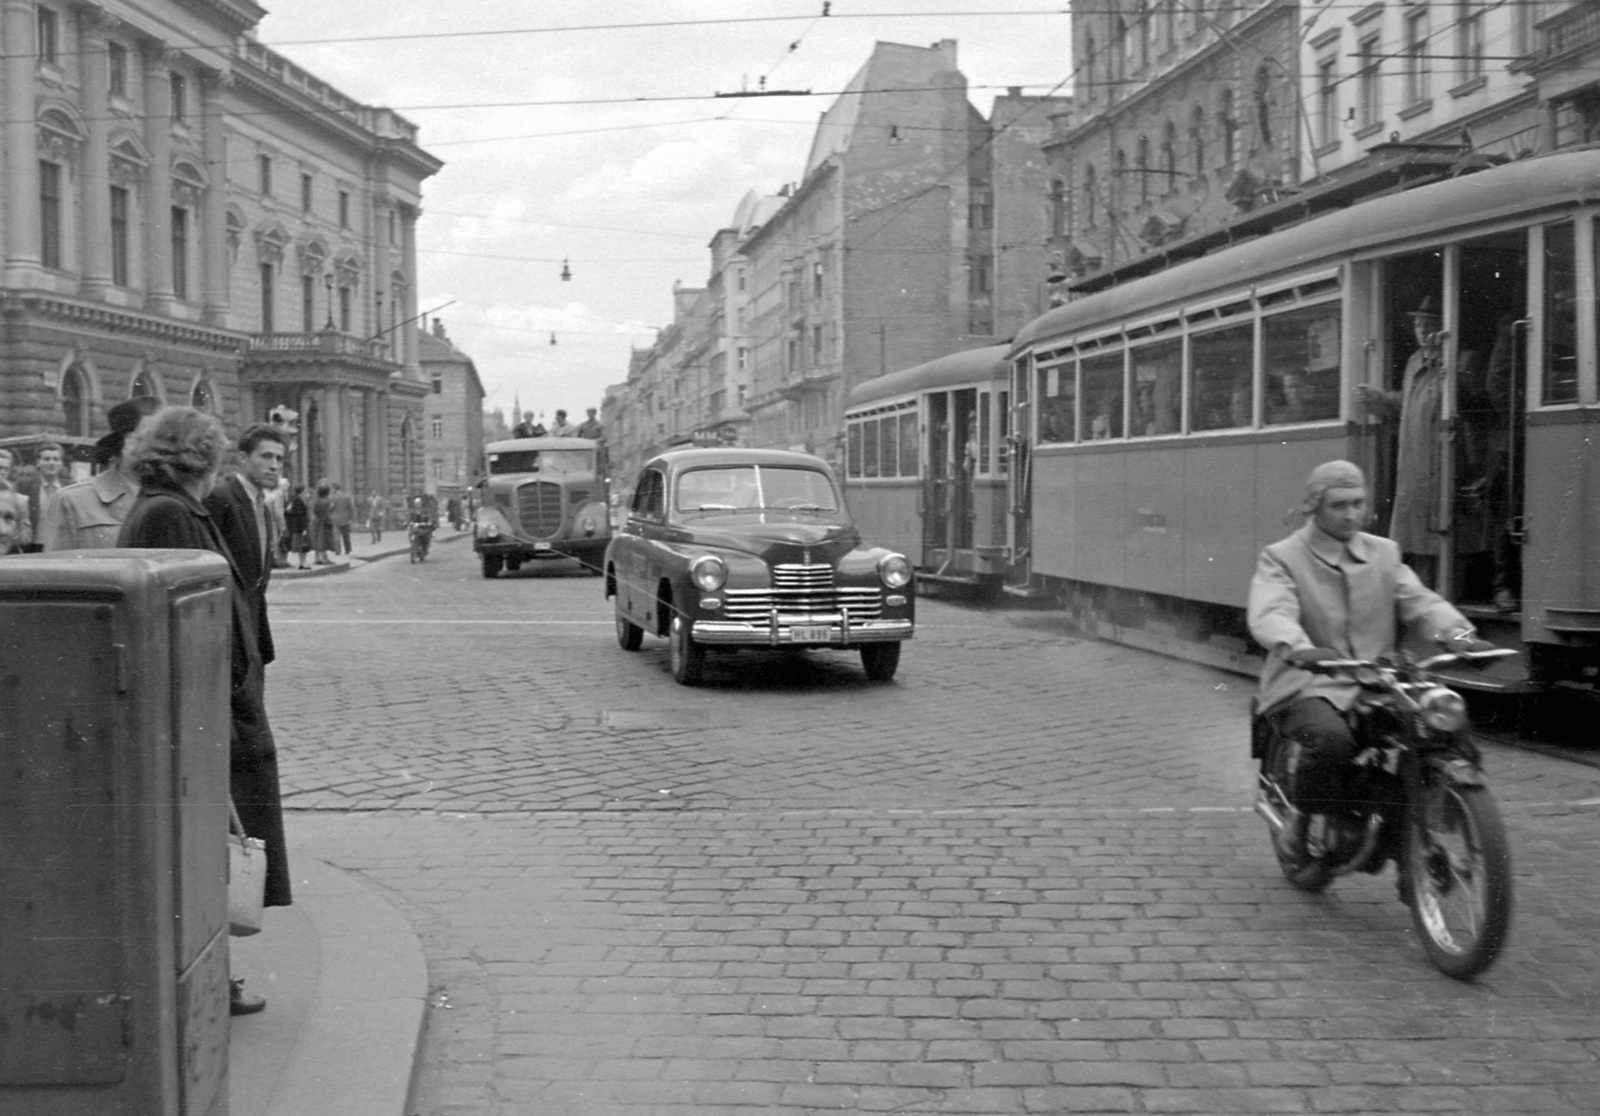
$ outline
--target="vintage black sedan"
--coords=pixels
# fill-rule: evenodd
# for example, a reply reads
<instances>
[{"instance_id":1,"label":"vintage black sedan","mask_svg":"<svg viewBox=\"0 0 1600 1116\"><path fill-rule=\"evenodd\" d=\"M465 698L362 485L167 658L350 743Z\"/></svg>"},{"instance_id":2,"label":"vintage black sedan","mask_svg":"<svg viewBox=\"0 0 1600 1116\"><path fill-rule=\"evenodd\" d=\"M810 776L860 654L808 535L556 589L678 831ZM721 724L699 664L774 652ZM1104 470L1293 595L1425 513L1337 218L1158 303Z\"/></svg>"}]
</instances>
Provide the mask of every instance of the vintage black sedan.
<instances>
[{"instance_id":1,"label":"vintage black sedan","mask_svg":"<svg viewBox=\"0 0 1600 1116\"><path fill-rule=\"evenodd\" d=\"M857 648L868 677L888 682L897 670L902 642L913 637L915 599L912 568L903 554L864 545L845 508L839 484L825 461L805 453L739 448L669 450L646 463L637 479L628 513L605 553L605 592L614 600L618 642L625 651L639 650L645 632L668 639L671 673L683 685L696 685L702 678L707 652L742 648Z\"/></svg>"}]
</instances>

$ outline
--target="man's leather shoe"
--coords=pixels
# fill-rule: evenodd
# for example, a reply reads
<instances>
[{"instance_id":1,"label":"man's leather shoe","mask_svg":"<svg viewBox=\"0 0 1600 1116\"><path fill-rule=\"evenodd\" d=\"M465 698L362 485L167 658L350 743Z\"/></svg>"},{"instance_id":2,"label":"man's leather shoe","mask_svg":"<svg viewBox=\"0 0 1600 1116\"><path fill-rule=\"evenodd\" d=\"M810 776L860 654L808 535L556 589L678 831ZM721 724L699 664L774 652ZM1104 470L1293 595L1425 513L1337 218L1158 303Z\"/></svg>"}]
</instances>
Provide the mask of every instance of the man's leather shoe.
<instances>
[{"instance_id":1,"label":"man's leather shoe","mask_svg":"<svg viewBox=\"0 0 1600 1116\"><path fill-rule=\"evenodd\" d=\"M237 1016L253 1014L263 1011L267 1003L263 997L247 996L244 991L244 979L236 978L230 981L230 1016Z\"/></svg>"}]
</instances>

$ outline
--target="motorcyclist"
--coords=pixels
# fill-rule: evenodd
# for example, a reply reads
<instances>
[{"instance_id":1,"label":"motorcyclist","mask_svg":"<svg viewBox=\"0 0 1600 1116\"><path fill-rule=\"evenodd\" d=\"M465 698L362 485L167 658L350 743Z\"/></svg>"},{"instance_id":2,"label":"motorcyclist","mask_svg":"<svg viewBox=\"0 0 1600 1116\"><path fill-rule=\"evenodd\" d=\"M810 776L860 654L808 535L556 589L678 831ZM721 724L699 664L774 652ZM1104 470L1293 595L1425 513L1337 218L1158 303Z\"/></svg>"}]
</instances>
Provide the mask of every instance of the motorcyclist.
<instances>
[{"instance_id":1,"label":"motorcyclist","mask_svg":"<svg viewBox=\"0 0 1600 1116\"><path fill-rule=\"evenodd\" d=\"M1356 744L1348 714L1360 690L1356 682L1305 670L1320 660L1393 657L1402 627L1412 635L1440 642L1450 651L1482 651L1493 647L1478 638L1470 622L1446 600L1425 586L1402 560L1397 544L1361 530L1369 516L1366 480L1358 466L1337 459L1312 470L1299 510L1308 520L1290 536L1261 550L1248 599L1248 624L1253 637L1269 652L1260 683L1259 708L1277 735L1296 746L1288 764L1290 801L1303 814L1336 812L1347 802L1345 787ZM1303 850L1303 825L1288 826L1290 849Z\"/></svg>"}]
</instances>

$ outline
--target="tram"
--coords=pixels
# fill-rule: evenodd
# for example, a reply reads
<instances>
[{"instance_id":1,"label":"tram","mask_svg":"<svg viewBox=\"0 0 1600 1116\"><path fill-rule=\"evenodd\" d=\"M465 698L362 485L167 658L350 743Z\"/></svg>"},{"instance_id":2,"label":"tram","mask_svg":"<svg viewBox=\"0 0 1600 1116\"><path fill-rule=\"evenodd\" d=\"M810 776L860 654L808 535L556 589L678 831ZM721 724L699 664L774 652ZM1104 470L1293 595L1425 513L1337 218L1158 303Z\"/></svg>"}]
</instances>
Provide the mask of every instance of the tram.
<instances>
[{"instance_id":1,"label":"tram","mask_svg":"<svg viewBox=\"0 0 1600 1116\"><path fill-rule=\"evenodd\" d=\"M1397 484L1398 426L1377 404L1402 388L1406 366L1423 347L1413 314L1437 313L1428 358L1438 361L1442 422L1416 435L1431 461L1427 537L1413 562L1493 640L1527 650L1501 672L1460 678L1463 685L1517 692L1564 686L1596 694L1600 679L1600 413L1596 382L1600 237L1600 150L1589 149L1520 161L1371 200L1069 302L1026 325L1008 350L1014 453L1010 462L1010 590L1056 598L1090 633L1252 673L1260 656L1245 627L1244 605L1258 549L1286 534L1306 476L1316 463L1346 457L1365 468L1375 499L1374 531L1387 533Z\"/></svg>"},{"instance_id":2,"label":"tram","mask_svg":"<svg viewBox=\"0 0 1600 1116\"><path fill-rule=\"evenodd\" d=\"M918 584L996 595L1011 575L1007 438L1010 432L1008 345L996 345L946 356L861 383L847 396L845 415L845 491L851 514L865 538L904 553L918 571Z\"/></svg>"}]
</instances>

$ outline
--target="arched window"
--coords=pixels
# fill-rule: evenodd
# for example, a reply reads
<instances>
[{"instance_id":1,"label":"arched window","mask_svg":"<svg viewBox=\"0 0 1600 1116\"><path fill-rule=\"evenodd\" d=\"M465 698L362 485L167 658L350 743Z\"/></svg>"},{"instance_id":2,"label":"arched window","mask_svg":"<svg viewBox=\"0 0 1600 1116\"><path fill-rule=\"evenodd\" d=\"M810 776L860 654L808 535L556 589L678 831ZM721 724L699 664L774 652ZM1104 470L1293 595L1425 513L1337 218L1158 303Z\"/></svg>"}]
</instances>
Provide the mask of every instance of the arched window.
<instances>
[{"instance_id":1,"label":"arched window","mask_svg":"<svg viewBox=\"0 0 1600 1116\"><path fill-rule=\"evenodd\" d=\"M1193 175L1196 180L1202 179L1206 171L1205 154L1205 110L1201 105L1194 105L1191 116L1190 139L1193 158Z\"/></svg>"},{"instance_id":2,"label":"arched window","mask_svg":"<svg viewBox=\"0 0 1600 1116\"><path fill-rule=\"evenodd\" d=\"M1086 100L1092 102L1097 95L1096 82L1098 66L1096 41L1094 35L1086 32L1083 59L1081 68L1084 76L1083 86L1086 94Z\"/></svg>"},{"instance_id":3,"label":"arched window","mask_svg":"<svg viewBox=\"0 0 1600 1116\"><path fill-rule=\"evenodd\" d=\"M68 367L62 378L60 389L63 431L69 436L86 437L90 435L90 402L87 378L79 367Z\"/></svg>"},{"instance_id":4,"label":"arched window","mask_svg":"<svg viewBox=\"0 0 1600 1116\"><path fill-rule=\"evenodd\" d=\"M1221 161L1224 166L1233 164L1236 156L1235 143L1234 94L1230 87L1221 91L1218 114L1218 125L1222 143Z\"/></svg>"},{"instance_id":5,"label":"arched window","mask_svg":"<svg viewBox=\"0 0 1600 1116\"><path fill-rule=\"evenodd\" d=\"M1097 226L1097 213L1100 200L1098 196L1096 167L1090 163L1085 165L1084 174L1084 201L1085 223L1086 227L1093 228Z\"/></svg>"},{"instance_id":6,"label":"arched window","mask_svg":"<svg viewBox=\"0 0 1600 1116\"><path fill-rule=\"evenodd\" d=\"M196 409L209 413L213 412L215 401L209 380L202 376L195 384L191 392L190 405Z\"/></svg>"},{"instance_id":7,"label":"arched window","mask_svg":"<svg viewBox=\"0 0 1600 1116\"><path fill-rule=\"evenodd\" d=\"M1255 72L1254 89L1254 96L1259 142L1263 148L1269 147L1272 142L1270 79L1267 67L1263 65Z\"/></svg>"},{"instance_id":8,"label":"arched window","mask_svg":"<svg viewBox=\"0 0 1600 1116\"><path fill-rule=\"evenodd\" d=\"M1136 146L1136 171L1139 181L1139 196L1141 204L1147 203L1149 199L1150 161L1150 146L1148 137L1141 134L1138 138Z\"/></svg>"},{"instance_id":9,"label":"arched window","mask_svg":"<svg viewBox=\"0 0 1600 1116\"><path fill-rule=\"evenodd\" d=\"M1163 192L1170 193L1176 190L1178 177L1176 148L1177 136L1176 124L1169 119L1165 124L1162 148L1162 170L1164 175Z\"/></svg>"},{"instance_id":10,"label":"arched window","mask_svg":"<svg viewBox=\"0 0 1600 1116\"><path fill-rule=\"evenodd\" d=\"M145 397L157 398L158 396L154 380L148 370L141 369L133 379L130 386L129 393L129 399Z\"/></svg>"},{"instance_id":11,"label":"arched window","mask_svg":"<svg viewBox=\"0 0 1600 1116\"><path fill-rule=\"evenodd\" d=\"M1066 194L1063 179L1057 178L1051 180L1048 207L1048 216L1050 235L1057 238L1066 232L1066 215L1065 208Z\"/></svg>"}]
</instances>

